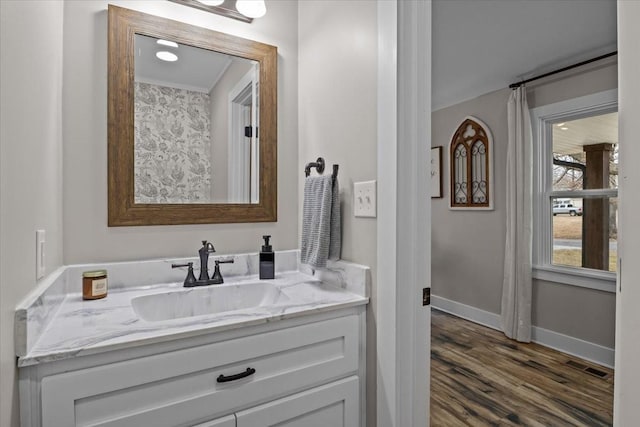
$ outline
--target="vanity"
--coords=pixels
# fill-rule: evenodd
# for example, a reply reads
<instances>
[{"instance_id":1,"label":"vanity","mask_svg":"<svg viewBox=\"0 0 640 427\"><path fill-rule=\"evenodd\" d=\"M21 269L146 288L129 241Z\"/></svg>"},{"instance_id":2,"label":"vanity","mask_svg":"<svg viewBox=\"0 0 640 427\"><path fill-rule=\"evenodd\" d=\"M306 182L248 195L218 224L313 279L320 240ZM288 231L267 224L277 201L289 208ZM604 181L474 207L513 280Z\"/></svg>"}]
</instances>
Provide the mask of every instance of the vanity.
<instances>
[{"instance_id":1,"label":"vanity","mask_svg":"<svg viewBox=\"0 0 640 427\"><path fill-rule=\"evenodd\" d=\"M329 262L327 269L313 271L299 262L299 250L276 252L274 279L260 280L258 254L233 254L233 264L227 264L229 256L209 259L208 268L220 268L220 275L197 279L184 268L199 261L191 258L64 266L47 276L15 309L15 346L18 359L21 426L28 427L115 426L162 427L365 426L365 315L370 277L369 268L341 261ZM277 184L278 47L111 5L108 9L108 109L108 227L277 222ZM82 272L105 269L108 274L108 294L104 299L82 300ZM205 70L206 81L195 82L160 56L172 54L178 66L194 55L197 63L183 66L188 70ZM198 100L184 105L183 99Z\"/></svg>"},{"instance_id":2,"label":"vanity","mask_svg":"<svg viewBox=\"0 0 640 427\"><path fill-rule=\"evenodd\" d=\"M194 261L189 258L63 267L25 299L15 313L22 426L52 427L73 426L278 426L365 426L365 314L369 276L368 268L342 261L332 262L326 270L314 271L298 263L299 251L284 251L276 253L277 267L275 280L258 280L258 254L234 255L234 263L223 266L225 284L194 288L183 288L185 270L171 269L171 263ZM82 301L80 287L82 271L98 268L109 271L109 294L102 300Z\"/></svg>"}]
</instances>

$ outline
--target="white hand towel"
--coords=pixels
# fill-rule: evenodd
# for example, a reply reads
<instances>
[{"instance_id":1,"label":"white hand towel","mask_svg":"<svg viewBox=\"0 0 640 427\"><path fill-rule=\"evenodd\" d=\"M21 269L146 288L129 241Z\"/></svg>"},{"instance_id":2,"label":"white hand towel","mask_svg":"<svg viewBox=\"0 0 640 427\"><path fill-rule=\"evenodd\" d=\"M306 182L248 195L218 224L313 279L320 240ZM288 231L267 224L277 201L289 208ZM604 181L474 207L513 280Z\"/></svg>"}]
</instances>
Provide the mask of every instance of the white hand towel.
<instances>
[{"instance_id":1,"label":"white hand towel","mask_svg":"<svg viewBox=\"0 0 640 427\"><path fill-rule=\"evenodd\" d=\"M307 177L305 181L301 249L301 262L317 268L326 267L327 259L336 260L340 258L341 242L341 225L340 210L339 189L337 177L333 179L331 175L319 176Z\"/></svg>"}]
</instances>

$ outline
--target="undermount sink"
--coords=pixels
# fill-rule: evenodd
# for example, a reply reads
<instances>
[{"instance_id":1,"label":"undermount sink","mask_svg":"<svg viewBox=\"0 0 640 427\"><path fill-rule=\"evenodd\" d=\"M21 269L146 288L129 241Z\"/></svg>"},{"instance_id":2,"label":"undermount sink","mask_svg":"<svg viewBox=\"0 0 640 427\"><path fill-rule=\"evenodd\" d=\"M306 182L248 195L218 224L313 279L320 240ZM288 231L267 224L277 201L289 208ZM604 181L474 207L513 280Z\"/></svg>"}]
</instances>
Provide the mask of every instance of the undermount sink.
<instances>
[{"instance_id":1,"label":"undermount sink","mask_svg":"<svg viewBox=\"0 0 640 427\"><path fill-rule=\"evenodd\" d=\"M258 283L216 285L204 287L186 288L182 290L155 294L137 297L130 301L136 314L145 321L159 321L222 313L268 306L290 299L280 291L282 290L271 284L262 282Z\"/></svg>"}]
</instances>

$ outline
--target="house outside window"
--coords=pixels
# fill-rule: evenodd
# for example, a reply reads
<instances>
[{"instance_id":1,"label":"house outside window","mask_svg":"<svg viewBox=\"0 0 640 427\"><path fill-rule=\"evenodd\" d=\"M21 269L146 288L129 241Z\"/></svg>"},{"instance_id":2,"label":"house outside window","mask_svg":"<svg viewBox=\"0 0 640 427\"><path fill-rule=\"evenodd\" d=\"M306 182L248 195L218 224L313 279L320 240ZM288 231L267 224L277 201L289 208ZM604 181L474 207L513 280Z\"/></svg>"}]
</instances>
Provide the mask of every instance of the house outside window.
<instances>
[{"instance_id":1,"label":"house outside window","mask_svg":"<svg viewBox=\"0 0 640 427\"><path fill-rule=\"evenodd\" d=\"M540 279L615 292L615 276L617 268L618 155L617 108L617 91L613 90L533 109L532 116L534 155L534 226L533 276Z\"/></svg>"}]
</instances>

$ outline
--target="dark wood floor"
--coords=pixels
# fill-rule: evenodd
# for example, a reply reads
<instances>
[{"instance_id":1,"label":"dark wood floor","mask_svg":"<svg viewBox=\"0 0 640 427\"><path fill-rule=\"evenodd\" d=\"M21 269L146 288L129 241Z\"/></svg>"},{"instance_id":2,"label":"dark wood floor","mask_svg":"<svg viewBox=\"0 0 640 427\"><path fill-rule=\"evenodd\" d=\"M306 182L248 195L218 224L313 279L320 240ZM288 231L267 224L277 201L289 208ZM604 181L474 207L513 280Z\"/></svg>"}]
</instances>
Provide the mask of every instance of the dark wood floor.
<instances>
[{"instance_id":1,"label":"dark wood floor","mask_svg":"<svg viewBox=\"0 0 640 427\"><path fill-rule=\"evenodd\" d=\"M608 369L536 344L523 344L507 339L502 333L438 311L432 310L431 366L431 426L612 426L613 390L613 371ZM601 378L566 364L570 360L607 373L605 378Z\"/></svg>"}]
</instances>

